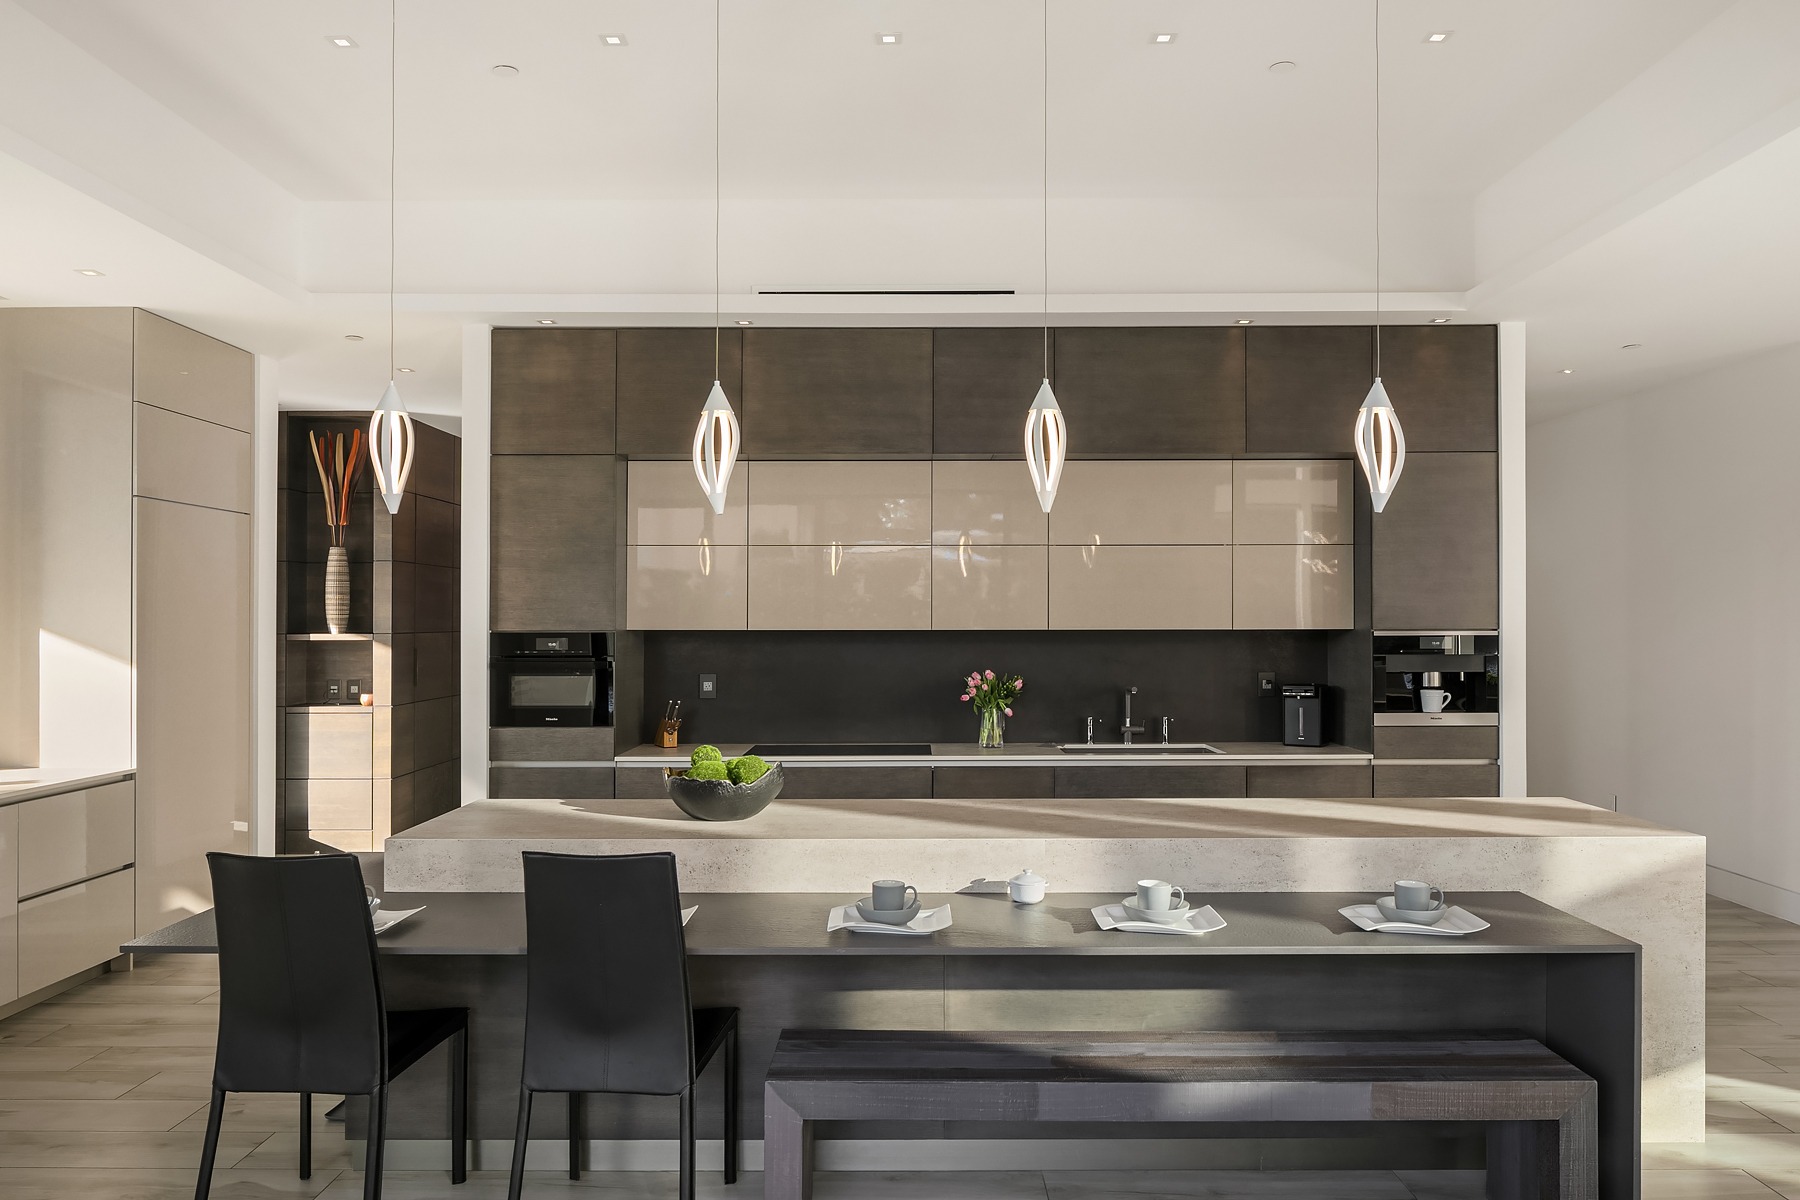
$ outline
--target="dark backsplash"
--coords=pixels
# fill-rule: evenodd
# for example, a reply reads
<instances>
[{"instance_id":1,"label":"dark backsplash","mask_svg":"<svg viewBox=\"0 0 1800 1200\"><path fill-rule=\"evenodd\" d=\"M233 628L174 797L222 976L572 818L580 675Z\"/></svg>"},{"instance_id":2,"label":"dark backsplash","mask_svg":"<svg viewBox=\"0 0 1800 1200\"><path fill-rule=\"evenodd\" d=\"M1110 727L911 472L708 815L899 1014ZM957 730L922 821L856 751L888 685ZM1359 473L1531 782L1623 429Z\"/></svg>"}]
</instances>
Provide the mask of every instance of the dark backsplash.
<instances>
[{"instance_id":1,"label":"dark backsplash","mask_svg":"<svg viewBox=\"0 0 1800 1200\"><path fill-rule=\"evenodd\" d=\"M1137 686L1132 715L1149 731L1138 740L1158 740L1160 717L1172 716L1174 741L1280 741L1279 702L1257 694L1258 672L1274 672L1279 682L1326 682L1328 637L1324 632L1182 631L842 632L650 632L643 637L645 714L649 721L661 716L666 700L684 700L682 741L913 741L974 742L978 723L968 704L958 701L960 678L985 667L1022 675L1027 684L1006 727L1009 742L1081 741L1089 714L1103 721L1095 740L1118 741L1124 688ZM719 698L698 701L698 675L717 674Z\"/></svg>"}]
</instances>

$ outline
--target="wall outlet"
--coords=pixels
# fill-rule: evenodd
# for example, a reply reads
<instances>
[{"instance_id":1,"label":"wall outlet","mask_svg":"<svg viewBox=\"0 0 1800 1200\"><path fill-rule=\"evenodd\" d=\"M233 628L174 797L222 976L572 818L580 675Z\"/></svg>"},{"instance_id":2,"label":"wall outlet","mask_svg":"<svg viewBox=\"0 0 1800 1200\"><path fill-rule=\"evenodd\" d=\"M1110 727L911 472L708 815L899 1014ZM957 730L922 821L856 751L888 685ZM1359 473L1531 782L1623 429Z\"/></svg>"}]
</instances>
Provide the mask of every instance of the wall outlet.
<instances>
[{"instance_id":1,"label":"wall outlet","mask_svg":"<svg viewBox=\"0 0 1800 1200\"><path fill-rule=\"evenodd\" d=\"M352 702L358 702L365 689L361 680L353 679L347 680L347 699Z\"/></svg>"},{"instance_id":2,"label":"wall outlet","mask_svg":"<svg viewBox=\"0 0 1800 1200\"><path fill-rule=\"evenodd\" d=\"M1258 686L1259 694L1269 694L1274 692L1276 687L1276 674L1272 672L1258 672Z\"/></svg>"},{"instance_id":3,"label":"wall outlet","mask_svg":"<svg viewBox=\"0 0 1800 1200\"><path fill-rule=\"evenodd\" d=\"M703 700L718 698L717 674L701 674L699 678L699 698Z\"/></svg>"},{"instance_id":4,"label":"wall outlet","mask_svg":"<svg viewBox=\"0 0 1800 1200\"><path fill-rule=\"evenodd\" d=\"M327 703L339 703L343 700L342 683L340 679L328 678L325 682L325 693Z\"/></svg>"}]
</instances>

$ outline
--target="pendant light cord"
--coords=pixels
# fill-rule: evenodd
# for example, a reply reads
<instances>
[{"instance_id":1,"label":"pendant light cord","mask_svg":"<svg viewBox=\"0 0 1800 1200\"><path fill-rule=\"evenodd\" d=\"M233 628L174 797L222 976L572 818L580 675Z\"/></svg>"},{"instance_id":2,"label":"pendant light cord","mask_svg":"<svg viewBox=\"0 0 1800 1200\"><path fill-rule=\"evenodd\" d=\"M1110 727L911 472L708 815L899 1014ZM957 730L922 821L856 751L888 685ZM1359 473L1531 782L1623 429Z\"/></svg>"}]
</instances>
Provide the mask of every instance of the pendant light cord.
<instances>
[{"instance_id":1,"label":"pendant light cord","mask_svg":"<svg viewBox=\"0 0 1800 1200\"><path fill-rule=\"evenodd\" d=\"M1374 375L1379 379L1381 375L1381 117L1381 87L1380 0L1374 0L1374 124L1374 244L1375 252L1374 275L1375 286L1374 303Z\"/></svg>"},{"instance_id":2,"label":"pendant light cord","mask_svg":"<svg viewBox=\"0 0 1800 1200\"><path fill-rule=\"evenodd\" d=\"M715 380L720 379L720 299L721 289L720 266L721 186L720 148L721 102L721 0L715 0L715 80L714 103L715 232Z\"/></svg>"},{"instance_id":3,"label":"pendant light cord","mask_svg":"<svg viewBox=\"0 0 1800 1200\"><path fill-rule=\"evenodd\" d=\"M1042 262L1043 349L1043 376L1047 381L1049 368L1048 323L1048 132L1049 64L1048 60L1049 0L1043 0L1043 64L1042 75L1043 95L1042 112L1043 134L1042 167L1042 225L1043 233Z\"/></svg>"},{"instance_id":4,"label":"pendant light cord","mask_svg":"<svg viewBox=\"0 0 1800 1200\"><path fill-rule=\"evenodd\" d=\"M396 240L396 212L397 204L396 179L397 143L397 0L390 0L390 135L389 190L390 213L389 232L389 335L390 383L395 377L396 348L395 344Z\"/></svg>"}]
</instances>

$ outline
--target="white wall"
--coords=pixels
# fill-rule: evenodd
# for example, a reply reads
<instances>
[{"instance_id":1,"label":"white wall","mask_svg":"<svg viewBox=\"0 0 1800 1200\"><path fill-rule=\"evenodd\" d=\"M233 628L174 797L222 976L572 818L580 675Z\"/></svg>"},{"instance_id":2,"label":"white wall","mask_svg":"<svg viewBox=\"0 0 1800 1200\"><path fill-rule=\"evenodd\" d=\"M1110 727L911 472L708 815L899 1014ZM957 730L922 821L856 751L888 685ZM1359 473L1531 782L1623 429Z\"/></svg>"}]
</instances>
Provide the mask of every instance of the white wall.
<instances>
[{"instance_id":1,"label":"white wall","mask_svg":"<svg viewBox=\"0 0 1800 1200\"><path fill-rule=\"evenodd\" d=\"M1799 518L1792 500L1800 433L1800 344L1535 425L1528 433L1532 676L1529 690L1532 794L1565 795L1704 834L1708 839L1709 887L1715 893L1800 920L1800 552Z\"/></svg>"}]
</instances>

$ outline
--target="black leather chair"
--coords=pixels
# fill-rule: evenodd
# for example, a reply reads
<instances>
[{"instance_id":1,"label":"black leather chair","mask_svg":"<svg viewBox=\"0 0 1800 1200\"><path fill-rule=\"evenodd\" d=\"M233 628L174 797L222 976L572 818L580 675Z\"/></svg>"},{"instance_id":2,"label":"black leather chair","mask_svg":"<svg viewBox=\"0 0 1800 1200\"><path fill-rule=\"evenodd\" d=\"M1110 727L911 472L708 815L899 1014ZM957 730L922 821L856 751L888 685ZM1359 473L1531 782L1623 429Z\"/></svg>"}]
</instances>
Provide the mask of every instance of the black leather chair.
<instances>
[{"instance_id":1,"label":"black leather chair","mask_svg":"<svg viewBox=\"0 0 1800 1200\"><path fill-rule=\"evenodd\" d=\"M451 1039L452 1182L463 1183L467 1169L467 1009L388 1011L384 1004L375 941L360 865L352 854L263 858L210 852L220 970L219 1030L211 1101L195 1200L208 1197L227 1092L287 1092L300 1094L299 1178L310 1177L311 1093L369 1095L370 1105L364 1196L370 1200L380 1197L388 1083L438 1045Z\"/></svg>"},{"instance_id":2,"label":"black leather chair","mask_svg":"<svg viewBox=\"0 0 1800 1200\"><path fill-rule=\"evenodd\" d=\"M523 857L527 936L527 988L522 1083L509 1193L510 1200L520 1200L533 1094L560 1091L569 1094L569 1178L579 1179L583 1094L591 1092L678 1096L680 1100L680 1198L694 1200L695 1079L721 1049L724 1057L724 1181L736 1182L739 1146L737 1008L693 1010L690 999L675 857L667 853L602 856L526 852Z\"/></svg>"}]
</instances>

